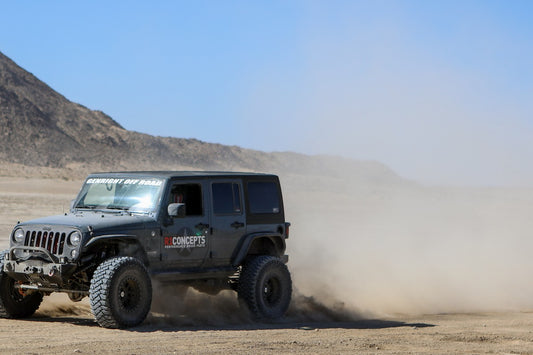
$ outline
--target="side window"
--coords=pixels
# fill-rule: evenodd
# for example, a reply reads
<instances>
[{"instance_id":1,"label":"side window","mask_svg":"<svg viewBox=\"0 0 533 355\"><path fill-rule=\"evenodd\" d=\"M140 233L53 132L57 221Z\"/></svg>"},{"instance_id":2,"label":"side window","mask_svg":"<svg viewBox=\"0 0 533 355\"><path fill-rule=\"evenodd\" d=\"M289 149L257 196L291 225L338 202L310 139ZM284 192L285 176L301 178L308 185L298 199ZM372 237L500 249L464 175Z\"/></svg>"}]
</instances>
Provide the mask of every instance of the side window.
<instances>
[{"instance_id":1,"label":"side window","mask_svg":"<svg viewBox=\"0 0 533 355\"><path fill-rule=\"evenodd\" d=\"M250 212L253 214L276 214L280 212L280 203L278 187L275 182L249 182L247 186L248 188L248 196L250 207Z\"/></svg>"},{"instance_id":2,"label":"side window","mask_svg":"<svg viewBox=\"0 0 533 355\"><path fill-rule=\"evenodd\" d=\"M241 202L239 184L235 183L213 183L212 186L213 204L213 208L214 214L241 214Z\"/></svg>"},{"instance_id":3,"label":"side window","mask_svg":"<svg viewBox=\"0 0 533 355\"><path fill-rule=\"evenodd\" d=\"M202 193L200 184L176 184L172 186L169 203L185 203L186 216L199 216L203 215Z\"/></svg>"}]
</instances>

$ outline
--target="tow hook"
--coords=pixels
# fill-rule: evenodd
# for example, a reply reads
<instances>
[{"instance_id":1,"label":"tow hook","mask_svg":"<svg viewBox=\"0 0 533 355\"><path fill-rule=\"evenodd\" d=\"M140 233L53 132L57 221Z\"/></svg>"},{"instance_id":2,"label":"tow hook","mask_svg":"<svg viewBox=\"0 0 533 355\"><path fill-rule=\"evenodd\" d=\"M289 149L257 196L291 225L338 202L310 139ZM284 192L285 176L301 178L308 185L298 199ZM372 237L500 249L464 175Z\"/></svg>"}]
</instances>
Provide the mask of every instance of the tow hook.
<instances>
[{"instance_id":1,"label":"tow hook","mask_svg":"<svg viewBox=\"0 0 533 355\"><path fill-rule=\"evenodd\" d=\"M49 271L48 275L51 277L54 275L56 270L57 270L55 266Z\"/></svg>"},{"instance_id":2,"label":"tow hook","mask_svg":"<svg viewBox=\"0 0 533 355\"><path fill-rule=\"evenodd\" d=\"M20 286L23 284L21 283L23 282L19 281L16 283L19 285L18 289L18 293L23 297L27 296L26 295L26 294L22 288Z\"/></svg>"}]
</instances>

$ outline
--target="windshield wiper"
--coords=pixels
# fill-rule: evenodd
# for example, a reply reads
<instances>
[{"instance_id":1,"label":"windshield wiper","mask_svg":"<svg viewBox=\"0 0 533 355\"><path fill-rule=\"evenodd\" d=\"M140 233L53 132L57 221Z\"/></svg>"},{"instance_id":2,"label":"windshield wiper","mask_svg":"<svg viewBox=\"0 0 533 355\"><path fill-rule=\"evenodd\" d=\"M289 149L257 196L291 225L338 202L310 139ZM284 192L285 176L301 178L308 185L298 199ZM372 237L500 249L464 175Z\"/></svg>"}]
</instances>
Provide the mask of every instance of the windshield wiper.
<instances>
[{"instance_id":1,"label":"windshield wiper","mask_svg":"<svg viewBox=\"0 0 533 355\"><path fill-rule=\"evenodd\" d=\"M111 212L115 213L120 212L129 213L129 211L130 207L126 206L112 205L108 205L101 211L104 212ZM108 211L111 210L113 211Z\"/></svg>"},{"instance_id":2,"label":"windshield wiper","mask_svg":"<svg viewBox=\"0 0 533 355\"><path fill-rule=\"evenodd\" d=\"M75 207L75 209L84 210L88 210L102 212L110 212L107 210L115 210L126 211L127 213L127 207L126 209L122 207L110 205L109 206L99 205L80 205ZM111 211L114 212L119 212L117 211Z\"/></svg>"},{"instance_id":3,"label":"windshield wiper","mask_svg":"<svg viewBox=\"0 0 533 355\"><path fill-rule=\"evenodd\" d=\"M78 205L74 207L76 208L74 209L84 209L95 210L97 206L98 205Z\"/></svg>"},{"instance_id":4,"label":"windshield wiper","mask_svg":"<svg viewBox=\"0 0 533 355\"><path fill-rule=\"evenodd\" d=\"M109 205L105 207L105 209L118 210L123 210L128 211L129 209L129 207L116 205Z\"/></svg>"}]
</instances>

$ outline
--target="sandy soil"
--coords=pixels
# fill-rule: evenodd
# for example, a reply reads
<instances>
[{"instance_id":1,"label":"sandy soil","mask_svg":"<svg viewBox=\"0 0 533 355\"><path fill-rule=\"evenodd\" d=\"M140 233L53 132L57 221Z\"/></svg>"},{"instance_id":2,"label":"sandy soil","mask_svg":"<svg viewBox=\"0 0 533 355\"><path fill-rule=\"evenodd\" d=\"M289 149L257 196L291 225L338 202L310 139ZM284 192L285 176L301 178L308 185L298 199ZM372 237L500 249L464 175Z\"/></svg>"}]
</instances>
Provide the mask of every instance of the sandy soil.
<instances>
[{"instance_id":1,"label":"sandy soil","mask_svg":"<svg viewBox=\"0 0 533 355\"><path fill-rule=\"evenodd\" d=\"M282 323L266 324L240 323L211 325L207 322L203 324L190 325L174 324L166 318L152 314L142 326L127 330L111 330L98 327L92 319L88 305L67 306L66 300L57 304L47 299L40 312L28 320L0 320L0 340L3 352L33 354L49 353L68 354L78 353L87 354L112 353L144 354L211 353L263 354L272 353L299 354L320 353L329 354L352 353L390 354L401 353L434 354L476 354L480 353L503 354L533 354L533 313L489 313L429 315L414 317L407 316L394 318L338 322L304 322L288 320Z\"/></svg>"},{"instance_id":2,"label":"sandy soil","mask_svg":"<svg viewBox=\"0 0 533 355\"><path fill-rule=\"evenodd\" d=\"M171 316L153 312L141 326L127 330L112 330L100 328L93 320L87 300L72 304L65 295L53 295L46 298L37 314L28 320L0 320L0 352L31 354L55 353L68 354L123 353L134 354L157 353L165 354L184 353L370 353L418 353L422 354L459 353L533 354L533 312L521 311L462 313L423 315L398 315L379 317L357 314L342 307L335 309L325 307L311 299L297 295L287 318L283 322L264 324L254 323L240 312L234 295L230 293L214 297L189 292L185 304L171 308ZM6 248L10 231L16 221L65 212L80 187L80 181L67 181L59 179L20 179L2 177L0 181L0 247Z\"/></svg>"}]
</instances>

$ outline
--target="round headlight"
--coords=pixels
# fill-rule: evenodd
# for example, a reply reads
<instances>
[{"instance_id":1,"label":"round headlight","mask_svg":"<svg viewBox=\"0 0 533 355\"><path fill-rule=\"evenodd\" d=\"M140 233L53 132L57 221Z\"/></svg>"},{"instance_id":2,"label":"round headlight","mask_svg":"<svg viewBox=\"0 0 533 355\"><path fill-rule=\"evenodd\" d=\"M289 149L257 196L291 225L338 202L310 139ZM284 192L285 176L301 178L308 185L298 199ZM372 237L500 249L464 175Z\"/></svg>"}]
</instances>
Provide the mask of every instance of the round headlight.
<instances>
[{"instance_id":1,"label":"round headlight","mask_svg":"<svg viewBox=\"0 0 533 355\"><path fill-rule=\"evenodd\" d=\"M80 232L76 231L74 232L72 232L69 237L69 243L73 246L75 247L79 245L81 241L81 236Z\"/></svg>"},{"instance_id":2,"label":"round headlight","mask_svg":"<svg viewBox=\"0 0 533 355\"><path fill-rule=\"evenodd\" d=\"M19 228L14 233L14 241L18 243L23 243L25 238L25 234L23 230Z\"/></svg>"}]
</instances>

